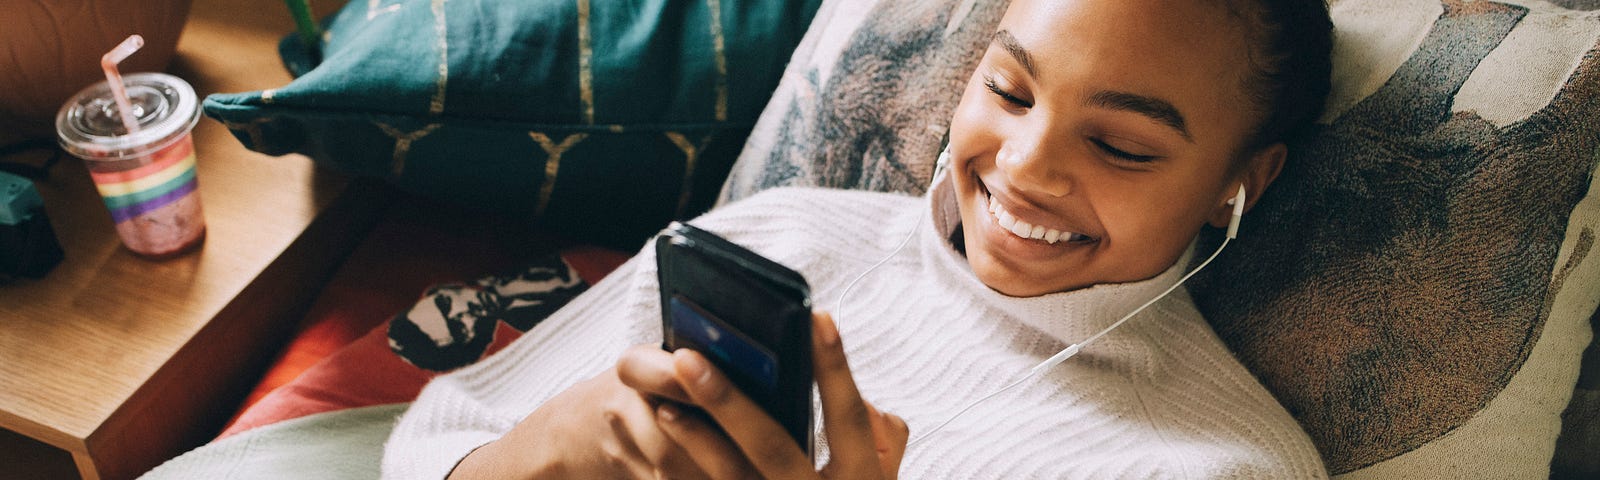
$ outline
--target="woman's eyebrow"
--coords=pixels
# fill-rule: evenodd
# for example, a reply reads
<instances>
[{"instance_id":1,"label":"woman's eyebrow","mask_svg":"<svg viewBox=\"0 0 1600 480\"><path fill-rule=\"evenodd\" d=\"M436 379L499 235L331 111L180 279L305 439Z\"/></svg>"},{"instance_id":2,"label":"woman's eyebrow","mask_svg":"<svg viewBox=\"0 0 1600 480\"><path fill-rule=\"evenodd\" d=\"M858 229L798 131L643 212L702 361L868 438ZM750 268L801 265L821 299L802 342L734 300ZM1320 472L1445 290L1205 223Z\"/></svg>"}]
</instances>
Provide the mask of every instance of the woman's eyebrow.
<instances>
[{"instance_id":1,"label":"woman's eyebrow","mask_svg":"<svg viewBox=\"0 0 1600 480\"><path fill-rule=\"evenodd\" d=\"M1087 101L1087 105L1116 110L1128 111L1142 115L1172 128L1182 135L1190 144L1194 142L1186 126L1185 118L1170 102L1157 98L1125 92L1107 91L1100 91L1093 94Z\"/></svg>"},{"instance_id":2,"label":"woman's eyebrow","mask_svg":"<svg viewBox=\"0 0 1600 480\"><path fill-rule=\"evenodd\" d=\"M1031 60L1031 55L1009 31L1004 29L996 31L991 42L999 45L1009 53L1024 69L1029 76L1037 79L1037 73Z\"/></svg>"}]
</instances>

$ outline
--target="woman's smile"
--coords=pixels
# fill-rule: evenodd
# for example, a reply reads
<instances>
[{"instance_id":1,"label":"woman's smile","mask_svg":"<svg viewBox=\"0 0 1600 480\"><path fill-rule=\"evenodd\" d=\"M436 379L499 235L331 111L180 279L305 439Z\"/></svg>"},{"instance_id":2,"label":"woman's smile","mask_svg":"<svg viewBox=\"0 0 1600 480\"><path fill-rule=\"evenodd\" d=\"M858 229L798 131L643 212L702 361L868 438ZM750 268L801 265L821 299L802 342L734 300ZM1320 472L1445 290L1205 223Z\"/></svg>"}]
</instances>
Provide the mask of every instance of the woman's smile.
<instances>
[{"instance_id":1,"label":"woman's smile","mask_svg":"<svg viewBox=\"0 0 1600 480\"><path fill-rule=\"evenodd\" d=\"M1064 255L1098 243L1100 238L1081 232L1089 230L1062 215L1044 210L1004 192L996 195L981 178L974 177L975 182L978 187L975 203L988 213L981 226L986 242L1002 248L1007 256L1020 260L1045 258Z\"/></svg>"}]
</instances>

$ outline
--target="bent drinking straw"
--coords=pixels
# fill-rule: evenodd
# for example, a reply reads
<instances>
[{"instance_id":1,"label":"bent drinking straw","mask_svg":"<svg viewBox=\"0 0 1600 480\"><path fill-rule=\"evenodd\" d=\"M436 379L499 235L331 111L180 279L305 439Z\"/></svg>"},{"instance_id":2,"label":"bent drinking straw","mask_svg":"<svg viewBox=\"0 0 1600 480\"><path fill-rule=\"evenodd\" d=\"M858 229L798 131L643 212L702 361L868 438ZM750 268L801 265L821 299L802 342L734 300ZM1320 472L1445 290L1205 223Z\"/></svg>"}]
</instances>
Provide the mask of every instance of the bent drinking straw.
<instances>
[{"instance_id":1,"label":"bent drinking straw","mask_svg":"<svg viewBox=\"0 0 1600 480\"><path fill-rule=\"evenodd\" d=\"M121 76L117 68L118 64L143 46L144 42L140 35L135 34L130 36L110 51L102 56L101 63L114 99L117 105L121 119L126 129L128 134L137 133L139 129Z\"/></svg>"}]
</instances>

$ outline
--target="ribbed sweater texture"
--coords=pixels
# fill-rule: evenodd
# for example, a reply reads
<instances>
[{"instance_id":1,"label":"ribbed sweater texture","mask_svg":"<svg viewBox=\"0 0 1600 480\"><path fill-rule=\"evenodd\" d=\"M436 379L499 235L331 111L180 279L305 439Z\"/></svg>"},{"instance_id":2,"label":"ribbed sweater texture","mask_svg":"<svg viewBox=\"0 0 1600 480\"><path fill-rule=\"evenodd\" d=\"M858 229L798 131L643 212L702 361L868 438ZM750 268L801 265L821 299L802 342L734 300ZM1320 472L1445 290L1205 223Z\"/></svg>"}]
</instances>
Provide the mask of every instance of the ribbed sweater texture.
<instances>
[{"instance_id":1,"label":"ribbed sweater texture","mask_svg":"<svg viewBox=\"0 0 1600 480\"><path fill-rule=\"evenodd\" d=\"M942 182L927 197L804 188L775 189L718 209L692 222L801 272L811 285L814 306L833 313L862 396L877 407L905 418L914 439L971 402L1006 385L1064 347L1083 340L1161 292L1182 276L1187 257L1153 279L1026 298L1008 297L983 285L947 239L960 222L949 182ZM1064 363L981 404L906 453L899 477L910 479L1148 478L1153 479L1306 479L1327 477L1316 448L1290 415L1232 355L1207 324L1181 288ZM548 398L614 365L621 352L634 344L660 344L661 326L653 244L639 255L494 357L432 381L400 421L386 445L382 468L386 478L441 479L471 450L501 436ZM840 306L841 289L913 235L903 250L862 278Z\"/></svg>"}]
</instances>

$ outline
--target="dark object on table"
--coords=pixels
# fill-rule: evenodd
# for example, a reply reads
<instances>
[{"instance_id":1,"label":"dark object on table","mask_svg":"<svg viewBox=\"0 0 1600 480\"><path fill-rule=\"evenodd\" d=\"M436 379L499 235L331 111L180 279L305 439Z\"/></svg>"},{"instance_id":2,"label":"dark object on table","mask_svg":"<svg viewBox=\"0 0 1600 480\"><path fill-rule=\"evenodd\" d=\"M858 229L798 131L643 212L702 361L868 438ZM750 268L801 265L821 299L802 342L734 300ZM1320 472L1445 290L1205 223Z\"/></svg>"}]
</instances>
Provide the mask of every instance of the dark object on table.
<instances>
[{"instance_id":1,"label":"dark object on table","mask_svg":"<svg viewBox=\"0 0 1600 480\"><path fill-rule=\"evenodd\" d=\"M31 182L24 178L0 172L0 284L19 277L41 278L63 259L63 253L55 237L50 223L43 210L42 200Z\"/></svg>"}]
</instances>

